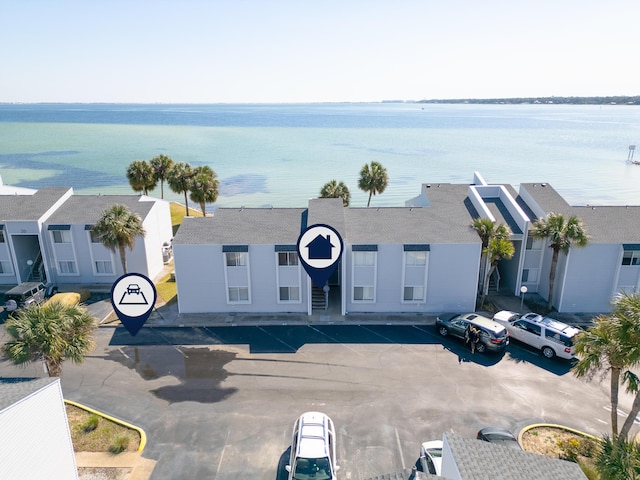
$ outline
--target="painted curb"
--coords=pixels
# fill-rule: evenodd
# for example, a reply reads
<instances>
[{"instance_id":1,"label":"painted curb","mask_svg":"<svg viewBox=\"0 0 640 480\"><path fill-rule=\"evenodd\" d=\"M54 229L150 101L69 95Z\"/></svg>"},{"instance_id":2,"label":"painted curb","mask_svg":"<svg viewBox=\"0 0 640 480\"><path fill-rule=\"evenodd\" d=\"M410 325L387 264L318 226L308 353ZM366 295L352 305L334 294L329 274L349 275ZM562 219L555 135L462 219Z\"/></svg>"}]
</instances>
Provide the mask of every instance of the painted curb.
<instances>
[{"instance_id":1,"label":"painted curb","mask_svg":"<svg viewBox=\"0 0 640 480\"><path fill-rule=\"evenodd\" d=\"M602 443L603 442L602 438L597 437L593 435L563 425L555 424L539 423L537 424L532 424L525 427L518 433L518 443L522 446L522 438L525 433L530 430L536 428L553 428L570 432Z\"/></svg>"},{"instance_id":2,"label":"painted curb","mask_svg":"<svg viewBox=\"0 0 640 480\"><path fill-rule=\"evenodd\" d=\"M146 445L146 433L141 428L96 410L76 402L65 399L64 402L91 413L95 414L127 428L129 428L138 432L140 436L140 443L137 452L141 454Z\"/></svg>"}]
</instances>

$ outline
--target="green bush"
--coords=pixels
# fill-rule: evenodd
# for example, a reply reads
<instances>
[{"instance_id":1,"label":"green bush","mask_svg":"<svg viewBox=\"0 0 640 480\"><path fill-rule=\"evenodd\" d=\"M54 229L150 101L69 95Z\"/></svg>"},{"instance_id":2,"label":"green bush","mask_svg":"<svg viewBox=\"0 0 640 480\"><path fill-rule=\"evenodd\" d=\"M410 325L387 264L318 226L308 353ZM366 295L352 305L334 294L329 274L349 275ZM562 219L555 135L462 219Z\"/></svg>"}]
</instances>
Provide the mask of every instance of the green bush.
<instances>
[{"instance_id":1,"label":"green bush","mask_svg":"<svg viewBox=\"0 0 640 480\"><path fill-rule=\"evenodd\" d=\"M88 433L94 431L98 427L99 421L99 417L96 415L91 415L87 420L82 426L82 428L83 432Z\"/></svg>"},{"instance_id":2,"label":"green bush","mask_svg":"<svg viewBox=\"0 0 640 480\"><path fill-rule=\"evenodd\" d=\"M129 440L130 440L128 436L118 436L115 440L113 444L109 448L109 452L113 454L117 454L123 452L128 448L129 444Z\"/></svg>"}]
</instances>

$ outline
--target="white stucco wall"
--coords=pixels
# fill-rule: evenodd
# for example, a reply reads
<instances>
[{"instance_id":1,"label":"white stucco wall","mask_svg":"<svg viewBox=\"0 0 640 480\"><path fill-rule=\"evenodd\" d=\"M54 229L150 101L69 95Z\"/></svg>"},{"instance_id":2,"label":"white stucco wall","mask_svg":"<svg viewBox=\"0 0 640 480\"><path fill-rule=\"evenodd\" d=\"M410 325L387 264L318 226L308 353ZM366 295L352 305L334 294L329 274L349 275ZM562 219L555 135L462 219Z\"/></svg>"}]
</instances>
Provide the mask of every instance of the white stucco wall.
<instances>
[{"instance_id":1,"label":"white stucco wall","mask_svg":"<svg viewBox=\"0 0 640 480\"><path fill-rule=\"evenodd\" d=\"M590 312L597 313L610 311L612 307L612 295L616 286L621 247L619 244L591 244L583 248L571 247L566 268L559 269L563 276L556 278L556 283L561 283L557 307L558 311L570 313L574 312Z\"/></svg>"},{"instance_id":2,"label":"white stucco wall","mask_svg":"<svg viewBox=\"0 0 640 480\"><path fill-rule=\"evenodd\" d=\"M0 429L3 433L0 437L0 477L13 480L54 479L78 479L73 448L59 379L58 379L0 412Z\"/></svg>"}]
</instances>

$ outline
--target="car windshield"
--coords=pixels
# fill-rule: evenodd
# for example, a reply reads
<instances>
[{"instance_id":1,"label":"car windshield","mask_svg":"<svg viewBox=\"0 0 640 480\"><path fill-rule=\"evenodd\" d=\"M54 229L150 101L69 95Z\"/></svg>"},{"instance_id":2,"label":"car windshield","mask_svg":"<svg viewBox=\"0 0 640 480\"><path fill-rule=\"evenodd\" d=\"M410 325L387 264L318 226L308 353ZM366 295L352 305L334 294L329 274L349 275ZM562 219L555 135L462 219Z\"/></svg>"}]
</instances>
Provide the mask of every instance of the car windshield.
<instances>
[{"instance_id":1,"label":"car windshield","mask_svg":"<svg viewBox=\"0 0 640 480\"><path fill-rule=\"evenodd\" d=\"M429 448L427 451L430 456L434 458L440 458L442 455L442 448Z\"/></svg>"},{"instance_id":2,"label":"car windshield","mask_svg":"<svg viewBox=\"0 0 640 480\"><path fill-rule=\"evenodd\" d=\"M322 458L298 458L296 462L293 479L297 480L332 480L329 458L327 457Z\"/></svg>"}]
</instances>

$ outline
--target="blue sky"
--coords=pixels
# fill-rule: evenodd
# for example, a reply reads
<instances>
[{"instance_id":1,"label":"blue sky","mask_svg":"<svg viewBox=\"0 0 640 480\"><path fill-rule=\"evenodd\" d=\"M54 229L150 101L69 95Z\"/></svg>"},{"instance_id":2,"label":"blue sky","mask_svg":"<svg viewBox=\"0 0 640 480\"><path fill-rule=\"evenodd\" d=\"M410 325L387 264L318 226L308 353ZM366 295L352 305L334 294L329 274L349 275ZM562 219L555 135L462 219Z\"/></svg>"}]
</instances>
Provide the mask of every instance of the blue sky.
<instances>
[{"instance_id":1,"label":"blue sky","mask_svg":"<svg viewBox=\"0 0 640 480\"><path fill-rule=\"evenodd\" d=\"M218 0L104 0L0 0L0 102L169 102L173 103L378 101L391 99L414 100L438 98L545 96L640 95L639 33L640 4L638 0L583 1L573 0L388 0L290 1Z\"/></svg>"}]
</instances>

